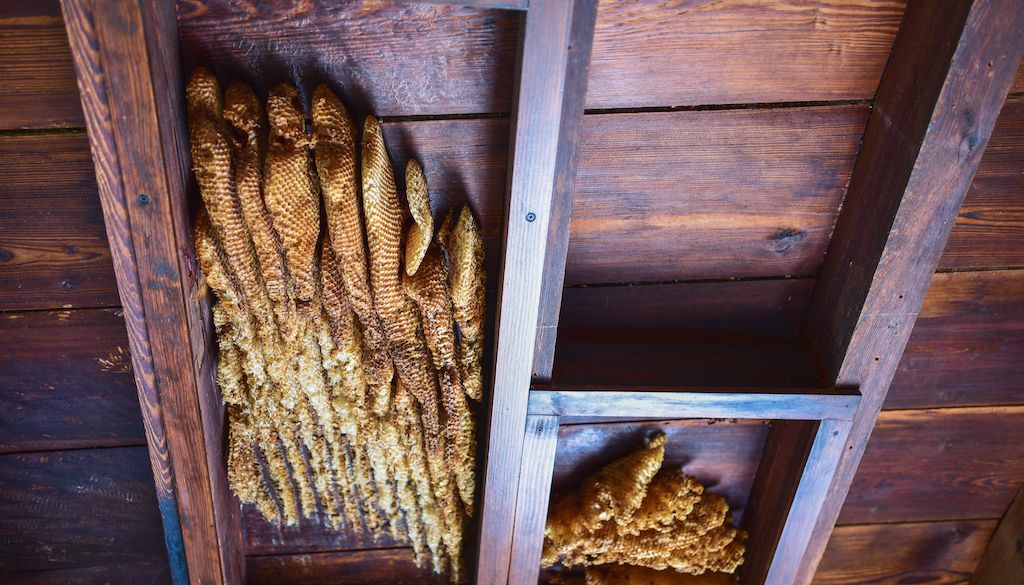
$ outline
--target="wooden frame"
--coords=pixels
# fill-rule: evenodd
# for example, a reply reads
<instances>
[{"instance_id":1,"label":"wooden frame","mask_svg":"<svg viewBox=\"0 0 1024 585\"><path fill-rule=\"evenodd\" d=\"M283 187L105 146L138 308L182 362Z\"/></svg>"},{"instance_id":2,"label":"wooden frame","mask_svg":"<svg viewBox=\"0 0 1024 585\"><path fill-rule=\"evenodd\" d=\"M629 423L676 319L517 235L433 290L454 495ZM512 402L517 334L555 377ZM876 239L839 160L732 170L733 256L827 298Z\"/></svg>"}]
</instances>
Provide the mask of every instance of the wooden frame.
<instances>
[{"instance_id":1,"label":"wooden frame","mask_svg":"<svg viewBox=\"0 0 1024 585\"><path fill-rule=\"evenodd\" d=\"M1024 15L1011 0L955 0L937 12L924 1L910 2L882 81L842 212L803 329L825 366L830 386L819 390L752 390L740 388L564 388L539 386L550 379L566 255L571 198L597 0L429 0L434 2L523 11L512 124L508 189L490 401L477 583L527 583L536 578L559 420L563 416L650 418L724 417L774 419L744 522L752 533L744 576L745 583L810 583L900 359L930 279L1024 49ZM188 166L174 4L160 0L62 0L75 63L129 338L172 569L174 582L237 583L244 581L237 503L228 491L222 454L223 410L213 379L208 312L196 278L185 195Z\"/></svg>"}]
</instances>

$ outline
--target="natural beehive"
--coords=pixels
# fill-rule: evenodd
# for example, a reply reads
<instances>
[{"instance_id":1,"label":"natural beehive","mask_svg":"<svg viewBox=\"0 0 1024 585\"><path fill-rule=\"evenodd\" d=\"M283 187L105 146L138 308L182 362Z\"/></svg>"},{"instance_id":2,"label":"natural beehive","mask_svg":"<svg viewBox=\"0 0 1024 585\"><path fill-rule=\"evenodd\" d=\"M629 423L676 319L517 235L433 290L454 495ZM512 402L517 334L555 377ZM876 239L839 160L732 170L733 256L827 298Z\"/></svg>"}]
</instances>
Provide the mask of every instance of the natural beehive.
<instances>
[{"instance_id":1,"label":"natural beehive","mask_svg":"<svg viewBox=\"0 0 1024 585\"><path fill-rule=\"evenodd\" d=\"M308 133L298 90L285 83L272 89L265 114L251 88L232 83L222 97L218 81L204 68L193 72L187 88L192 159L203 203L194 225L195 246L206 281L218 298L213 308L219 351L218 381L228 410L229 446L228 475L232 489L243 503L253 503L266 518L291 524L321 507L332 526L390 534L409 541L419 562L458 581L464 577L461 553L465 523L473 508L475 432L470 398L479 400L485 296L482 241L469 207L451 211L435 235L423 168L411 160L406 173L407 208L400 199L379 123L368 117L361 139L361 166L357 152L358 133L340 99L324 87L317 88L312 99L312 133Z\"/></svg>"},{"instance_id":2,"label":"natural beehive","mask_svg":"<svg viewBox=\"0 0 1024 585\"><path fill-rule=\"evenodd\" d=\"M583 481L579 488L559 498L551 507L546 527L542 561L544 565L586 566L587 583L642 582L663 571L703 576L701 582L729 582L718 573L733 574L743 560L745 534L732 526L728 505L721 496L707 492L697 480L680 472L661 471L666 439L664 434L657 434L643 448L611 463ZM673 575L665 574L657 582L676 582ZM638 571L629 566L648 569L646 577Z\"/></svg>"}]
</instances>

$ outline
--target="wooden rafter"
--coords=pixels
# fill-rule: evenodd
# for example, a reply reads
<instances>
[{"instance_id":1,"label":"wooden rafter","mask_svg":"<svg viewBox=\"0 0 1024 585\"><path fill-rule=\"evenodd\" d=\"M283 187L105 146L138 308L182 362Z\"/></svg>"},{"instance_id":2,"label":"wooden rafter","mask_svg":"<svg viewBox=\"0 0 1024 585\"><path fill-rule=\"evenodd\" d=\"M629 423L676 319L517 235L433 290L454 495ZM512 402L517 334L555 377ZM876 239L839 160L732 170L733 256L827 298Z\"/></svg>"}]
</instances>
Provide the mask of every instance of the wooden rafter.
<instances>
[{"instance_id":1,"label":"wooden rafter","mask_svg":"<svg viewBox=\"0 0 1024 585\"><path fill-rule=\"evenodd\" d=\"M810 583L841 508L907 342L943 248L986 145L1024 50L1024 12L1015 0L960 0L943 4L942 11L927 1L909 3L888 64L884 73L839 220L813 294L804 329L836 385L858 384L863 395L843 456L820 515L815 518L811 543L803 557L788 560L797 570L794 583Z\"/></svg>"},{"instance_id":2,"label":"wooden rafter","mask_svg":"<svg viewBox=\"0 0 1024 585\"><path fill-rule=\"evenodd\" d=\"M570 112L581 118L586 76L573 68L586 67L597 0L532 0L521 25L517 78L510 149L509 182L496 328L494 370L484 478L481 537L477 576L477 583L504 583L508 581L515 507L527 420L527 404L536 347L537 327L542 302L548 254L556 244L550 237L553 222L569 221L563 212L569 206L560 199L570 197L572 192L564 188L566 160L574 160L575 141L569 140L575 133L565 131L581 122L564 117ZM585 45L587 58L574 58Z\"/></svg>"},{"instance_id":3,"label":"wooden rafter","mask_svg":"<svg viewBox=\"0 0 1024 585\"><path fill-rule=\"evenodd\" d=\"M208 346L210 326L196 277L185 189L188 165L184 150L187 144L180 95L176 25L173 4L156 0L66 0L62 2L74 59L125 320L174 583L237 583L243 581L237 504L228 491L222 452L222 407L214 383Z\"/></svg>"}]
</instances>

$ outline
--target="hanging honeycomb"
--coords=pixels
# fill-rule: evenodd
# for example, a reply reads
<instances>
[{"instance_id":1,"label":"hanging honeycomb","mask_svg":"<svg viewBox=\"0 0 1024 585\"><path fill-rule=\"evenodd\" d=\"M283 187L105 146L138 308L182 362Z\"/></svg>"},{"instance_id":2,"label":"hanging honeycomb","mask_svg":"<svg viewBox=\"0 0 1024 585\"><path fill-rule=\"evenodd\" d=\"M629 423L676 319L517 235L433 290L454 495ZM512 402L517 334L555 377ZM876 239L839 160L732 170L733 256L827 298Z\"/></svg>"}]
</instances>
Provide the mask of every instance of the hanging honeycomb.
<instances>
[{"instance_id":1,"label":"hanging honeycomb","mask_svg":"<svg viewBox=\"0 0 1024 585\"><path fill-rule=\"evenodd\" d=\"M310 133L298 89L286 83L272 89L264 106L249 87L234 82L222 94L218 80L202 67L192 73L186 89L192 159L202 204L193 227L197 256L207 284L216 296L213 313L219 360L217 378L227 410L229 485L242 503L254 505L268 520L289 525L322 513L331 527L391 535L412 545L416 562L459 582L466 578L462 548L467 519L473 512L475 481L475 429L473 402L480 400L485 297L482 239L470 209L453 210L436 234L426 180L421 164L411 160L406 171L406 195L401 199L379 123L371 115L360 134L340 99L324 86L313 92Z\"/></svg>"},{"instance_id":2,"label":"hanging honeycomb","mask_svg":"<svg viewBox=\"0 0 1024 585\"><path fill-rule=\"evenodd\" d=\"M545 530L542 564L549 567L560 563L563 567L585 566L586 583L593 585L608 583L732 583L734 573L743 561L745 533L733 527L728 505L721 496L707 492L697 480L680 472L662 470L666 437L658 433L642 448L610 463L584 480L577 489L558 498L551 506Z\"/></svg>"}]
</instances>

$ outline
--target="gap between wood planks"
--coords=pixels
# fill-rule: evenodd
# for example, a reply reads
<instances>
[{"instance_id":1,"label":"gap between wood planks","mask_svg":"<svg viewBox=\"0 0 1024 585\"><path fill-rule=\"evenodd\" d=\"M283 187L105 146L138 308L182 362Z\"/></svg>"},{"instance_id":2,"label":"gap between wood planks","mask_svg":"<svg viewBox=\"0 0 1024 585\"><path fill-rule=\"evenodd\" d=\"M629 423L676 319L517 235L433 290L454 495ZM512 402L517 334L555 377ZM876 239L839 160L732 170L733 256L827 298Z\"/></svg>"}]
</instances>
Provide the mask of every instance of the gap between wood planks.
<instances>
[{"instance_id":1,"label":"gap between wood planks","mask_svg":"<svg viewBox=\"0 0 1024 585\"><path fill-rule=\"evenodd\" d=\"M58 452L95 451L99 450L118 449L140 447L146 447L148 443L144 440L103 440L97 439L95 444L76 446L50 447L14 450L8 451L0 450L0 458L12 456L29 455Z\"/></svg>"}]
</instances>

